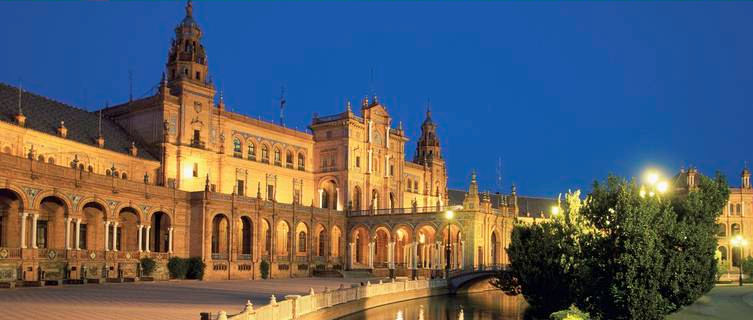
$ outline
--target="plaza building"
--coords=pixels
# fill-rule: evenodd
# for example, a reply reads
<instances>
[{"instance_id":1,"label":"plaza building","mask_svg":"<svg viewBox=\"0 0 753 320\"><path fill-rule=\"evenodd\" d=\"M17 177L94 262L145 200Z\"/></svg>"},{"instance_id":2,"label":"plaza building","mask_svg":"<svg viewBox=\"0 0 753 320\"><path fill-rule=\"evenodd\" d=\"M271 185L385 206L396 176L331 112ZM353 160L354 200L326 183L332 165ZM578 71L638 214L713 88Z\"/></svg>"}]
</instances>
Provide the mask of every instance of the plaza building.
<instances>
[{"instance_id":1,"label":"plaza building","mask_svg":"<svg viewBox=\"0 0 753 320\"><path fill-rule=\"evenodd\" d=\"M76 279L97 282L115 278L137 279L139 258L150 257L158 261L155 278L167 278L166 262L169 257L199 257L207 264L205 279L258 279L262 260L271 263L271 277L293 277L360 269L382 275L392 268L399 274L417 273L425 276L444 267L448 245L453 268L507 264L503 248L507 246L512 225L519 219L541 219L555 201L517 196L515 188L509 195L480 193L473 173L468 191L448 190L446 167L431 110L427 110L412 160L405 158L409 138L376 97L362 99L357 111L348 103L339 114L313 118L308 131L296 130L229 111L209 77L209 64L200 29L189 1L183 20L176 26L159 87L153 95L90 112L5 84L0 84L0 282ZM454 219L444 219L446 210L454 209Z\"/></svg>"}]
</instances>

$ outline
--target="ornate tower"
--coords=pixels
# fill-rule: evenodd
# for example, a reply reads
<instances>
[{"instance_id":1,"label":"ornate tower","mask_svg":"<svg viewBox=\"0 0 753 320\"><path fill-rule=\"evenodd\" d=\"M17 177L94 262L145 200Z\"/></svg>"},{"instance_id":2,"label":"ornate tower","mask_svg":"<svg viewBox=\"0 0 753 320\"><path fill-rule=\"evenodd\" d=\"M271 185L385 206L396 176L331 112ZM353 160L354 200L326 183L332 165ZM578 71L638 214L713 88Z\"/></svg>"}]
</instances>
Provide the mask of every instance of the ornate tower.
<instances>
[{"instance_id":1,"label":"ornate tower","mask_svg":"<svg viewBox=\"0 0 753 320\"><path fill-rule=\"evenodd\" d=\"M741 188L745 189L749 189L751 188L750 179L751 174L746 165L743 170L741 174Z\"/></svg>"},{"instance_id":2,"label":"ornate tower","mask_svg":"<svg viewBox=\"0 0 753 320\"><path fill-rule=\"evenodd\" d=\"M431 166L433 161L442 159L439 139L436 133L436 124L432 121L430 107L427 107L426 118L423 123L421 129L421 135L418 141L416 152L414 156L414 163Z\"/></svg>"},{"instance_id":3,"label":"ornate tower","mask_svg":"<svg viewBox=\"0 0 753 320\"><path fill-rule=\"evenodd\" d=\"M166 68L168 73L168 83L171 88L180 80L189 80L192 82L207 85L211 84L208 80L208 59L204 48L200 41L201 40L202 32L199 26L193 18L193 9L192 2L189 0L186 5L186 15L179 25L175 29L175 37L169 50Z\"/></svg>"}]
</instances>

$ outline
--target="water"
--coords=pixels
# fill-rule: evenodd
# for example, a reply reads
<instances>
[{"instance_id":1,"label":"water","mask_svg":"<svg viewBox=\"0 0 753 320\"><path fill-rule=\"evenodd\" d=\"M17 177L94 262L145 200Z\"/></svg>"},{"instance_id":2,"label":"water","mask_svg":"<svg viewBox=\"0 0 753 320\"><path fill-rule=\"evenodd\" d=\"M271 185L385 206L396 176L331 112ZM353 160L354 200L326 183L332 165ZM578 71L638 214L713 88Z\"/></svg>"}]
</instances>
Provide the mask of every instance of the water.
<instances>
[{"instance_id":1,"label":"water","mask_svg":"<svg viewBox=\"0 0 753 320\"><path fill-rule=\"evenodd\" d=\"M499 291L495 290L486 292L461 295L433 297L413 300L392 304L370 309L341 318L339 320L355 320L359 319L370 320L478 320L497 319L516 320L523 319L524 311L528 306L522 296L510 297Z\"/></svg>"}]
</instances>

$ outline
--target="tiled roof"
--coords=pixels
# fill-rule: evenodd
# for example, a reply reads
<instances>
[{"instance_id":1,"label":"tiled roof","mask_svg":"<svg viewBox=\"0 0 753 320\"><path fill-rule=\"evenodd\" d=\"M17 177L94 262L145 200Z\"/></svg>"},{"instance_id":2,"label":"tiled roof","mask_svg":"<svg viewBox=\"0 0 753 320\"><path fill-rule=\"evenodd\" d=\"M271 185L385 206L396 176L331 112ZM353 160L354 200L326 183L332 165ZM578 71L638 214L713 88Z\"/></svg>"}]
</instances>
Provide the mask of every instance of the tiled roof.
<instances>
[{"instance_id":1,"label":"tiled roof","mask_svg":"<svg viewBox=\"0 0 753 320\"><path fill-rule=\"evenodd\" d=\"M549 213L551 207L557 205L557 200L552 198L547 198L524 196L518 196L519 217L527 217L529 212L531 217L540 218ZM462 205L467 191L461 190L448 189L449 205ZM504 203L504 198L508 195L498 194L489 194L493 209L494 208L499 208L502 203ZM481 197L484 195L480 194L478 195Z\"/></svg>"},{"instance_id":2,"label":"tiled roof","mask_svg":"<svg viewBox=\"0 0 753 320\"><path fill-rule=\"evenodd\" d=\"M57 136L57 129L60 125L60 120L64 121L68 130L66 138L87 145L96 145L98 134L98 126L99 116L97 112L90 112L31 93L24 91L21 96L23 114L27 117L25 127L41 132ZM104 148L121 153L129 154L131 143L135 141L138 149L138 157L149 160L158 160L158 158L146 151L144 147L115 122L103 116L102 121L102 133L105 139ZM16 124L15 116L18 112L18 88L0 82L0 121Z\"/></svg>"}]
</instances>

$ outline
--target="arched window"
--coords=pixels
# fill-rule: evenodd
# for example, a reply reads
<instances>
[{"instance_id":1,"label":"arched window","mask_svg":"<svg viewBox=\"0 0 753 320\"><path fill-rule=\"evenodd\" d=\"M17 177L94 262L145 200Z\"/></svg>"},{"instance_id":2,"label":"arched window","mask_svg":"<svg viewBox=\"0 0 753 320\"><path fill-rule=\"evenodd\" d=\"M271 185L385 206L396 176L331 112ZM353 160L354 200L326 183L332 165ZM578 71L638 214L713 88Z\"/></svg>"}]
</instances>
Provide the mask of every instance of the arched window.
<instances>
[{"instance_id":1,"label":"arched window","mask_svg":"<svg viewBox=\"0 0 753 320\"><path fill-rule=\"evenodd\" d=\"M253 234L253 230L251 220L245 216L241 218L242 227L241 236L242 241L241 246L241 253L244 255L250 255L252 252Z\"/></svg>"},{"instance_id":2,"label":"arched window","mask_svg":"<svg viewBox=\"0 0 753 320\"><path fill-rule=\"evenodd\" d=\"M53 157L49 157L51 158L48 158L47 162L50 164L55 164L55 159Z\"/></svg>"},{"instance_id":3,"label":"arched window","mask_svg":"<svg viewBox=\"0 0 753 320\"><path fill-rule=\"evenodd\" d=\"M45 159L43 155L39 155L38 157L38 161L41 162L45 162Z\"/></svg>"},{"instance_id":4,"label":"arched window","mask_svg":"<svg viewBox=\"0 0 753 320\"><path fill-rule=\"evenodd\" d=\"M731 235L734 236L739 235L741 232L741 228L739 224L735 223L731 225Z\"/></svg>"},{"instance_id":5,"label":"arched window","mask_svg":"<svg viewBox=\"0 0 753 320\"><path fill-rule=\"evenodd\" d=\"M720 246L718 249L721 255L721 260L722 262L726 262L728 259L728 254L727 250L725 246Z\"/></svg>"},{"instance_id":6,"label":"arched window","mask_svg":"<svg viewBox=\"0 0 753 320\"><path fill-rule=\"evenodd\" d=\"M121 174L121 178L124 180L127 180L128 178L127 174L124 172Z\"/></svg>"},{"instance_id":7,"label":"arched window","mask_svg":"<svg viewBox=\"0 0 753 320\"><path fill-rule=\"evenodd\" d=\"M418 183L418 181L414 181L414 192L417 193L419 192Z\"/></svg>"},{"instance_id":8,"label":"arched window","mask_svg":"<svg viewBox=\"0 0 753 320\"><path fill-rule=\"evenodd\" d=\"M3 153L7 154L11 154L12 152L11 148L7 146L3 148Z\"/></svg>"},{"instance_id":9,"label":"arched window","mask_svg":"<svg viewBox=\"0 0 753 320\"><path fill-rule=\"evenodd\" d=\"M304 171L305 169L305 155L304 157L303 153L299 153L298 156L298 170Z\"/></svg>"},{"instance_id":10,"label":"arched window","mask_svg":"<svg viewBox=\"0 0 753 320\"><path fill-rule=\"evenodd\" d=\"M286 167L291 168L293 168L293 154L291 151L287 151L286 154Z\"/></svg>"},{"instance_id":11,"label":"arched window","mask_svg":"<svg viewBox=\"0 0 753 320\"><path fill-rule=\"evenodd\" d=\"M241 158L242 156L242 148L240 140L238 138L234 138L233 141L233 147L234 157Z\"/></svg>"},{"instance_id":12,"label":"arched window","mask_svg":"<svg viewBox=\"0 0 753 320\"><path fill-rule=\"evenodd\" d=\"M738 216L741 216L742 214L741 204L737 203L739 204L736 204L736 212Z\"/></svg>"},{"instance_id":13,"label":"arched window","mask_svg":"<svg viewBox=\"0 0 753 320\"><path fill-rule=\"evenodd\" d=\"M89 165L87 170L89 171L87 172L93 173L93 166Z\"/></svg>"},{"instance_id":14,"label":"arched window","mask_svg":"<svg viewBox=\"0 0 753 320\"><path fill-rule=\"evenodd\" d=\"M248 160L256 160L255 145L255 144L251 142L250 141L248 145L247 156Z\"/></svg>"},{"instance_id":15,"label":"arched window","mask_svg":"<svg viewBox=\"0 0 753 320\"><path fill-rule=\"evenodd\" d=\"M106 175L109 176L112 174L110 170L111 169L107 169L106 171Z\"/></svg>"},{"instance_id":16,"label":"arched window","mask_svg":"<svg viewBox=\"0 0 753 320\"><path fill-rule=\"evenodd\" d=\"M263 145L262 148L262 162L269 163L269 159L268 148L266 145Z\"/></svg>"},{"instance_id":17,"label":"arched window","mask_svg":"<svg viewBox=\"0 0 753 320\"><path fill-rule=\"evenodd\" d=\"M412 181L409 179L407 179L406 186L406 192L411 192L412 190Z\"/></svg>"},{"instance_id":18,"label":"arched window","mask_svg":"<svg viewBox=\"0 0 753 320\"><path fill-rule=\"evenodd\" d=\"M329 208L329 194L326 189L322 189L321 204L321 208Z\"/></svg>"},{"instance_id":19,"label":"arched window","mask_svg":"<svg viewBox=\"0 0 753 320\"><path fill-rule=\"evenodd\" d=\"M298 251L301 252L306 252L306 234L304 231L300 231L298 237Z\"/></svg>"},{"instance_id":20,"label":"arched window","mask_svg":"<svg viewBox=\"0 0 753 320\"><path fill-rule=\"evenodd\" d=\"M325 249L327 241L327 235L326 230L322 229L319 234L318 252L318 256L324 256L325 252Z\"/></svg>"},{"instance_id":21,"label":"arched window","mask_svg":"<svg viewBox=\"0 0 753 320\"><path fill-rule=\"evenodd\" d=\"M719 224L717 224L717 236L721 237L725 237L726 235L726 225L721 223Z\"/></svg>"},{"instance_id":22,"label":"arched window","mask_svg":"<svg viewBox=\"0 0 753 320\"><path fill-rule=\"evenodd\" d=\"M275 165L281 166L281 151L277 148L275 148L274 153L274 159Z\"/></svg>"}]
</instances>

